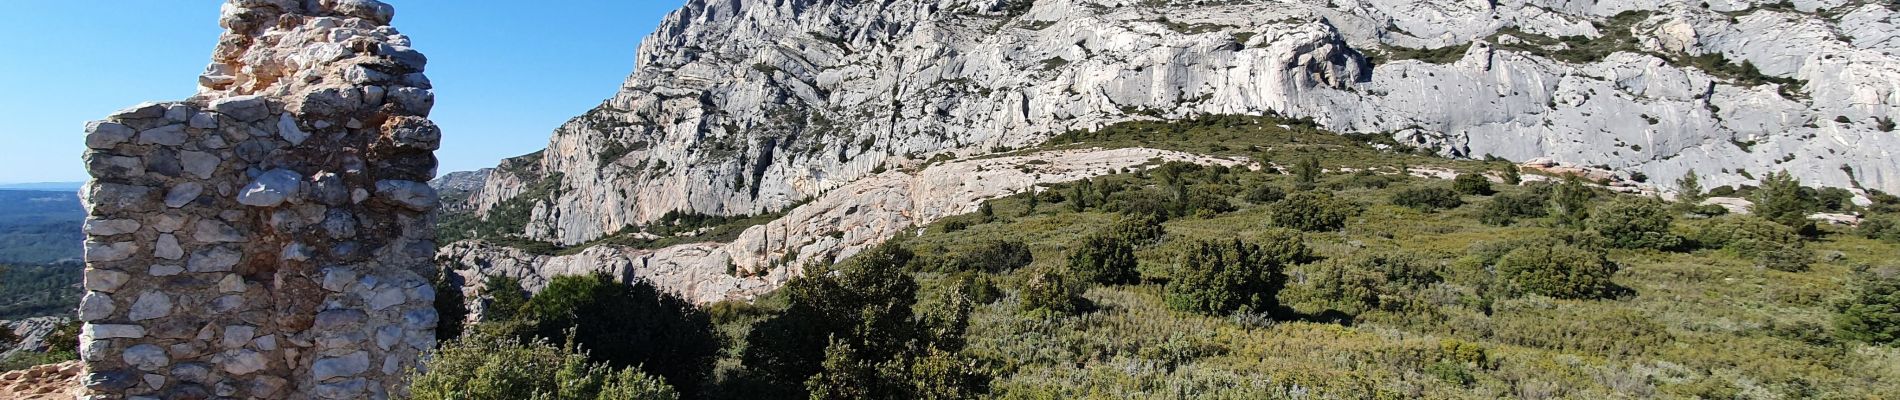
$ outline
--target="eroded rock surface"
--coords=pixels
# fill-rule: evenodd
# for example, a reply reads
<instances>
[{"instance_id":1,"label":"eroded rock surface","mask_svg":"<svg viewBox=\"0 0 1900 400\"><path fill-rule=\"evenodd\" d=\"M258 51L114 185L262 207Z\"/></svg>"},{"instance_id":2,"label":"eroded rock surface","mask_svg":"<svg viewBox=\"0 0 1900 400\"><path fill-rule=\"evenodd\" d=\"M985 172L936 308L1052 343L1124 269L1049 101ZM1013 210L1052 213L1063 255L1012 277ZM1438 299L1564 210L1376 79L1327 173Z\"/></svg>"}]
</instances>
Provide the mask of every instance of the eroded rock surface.
<instances>
[{"instance_id":1,"label":"eroded rock surface","mask_svg":"<svg viewBox=\"0 0 1900 400\"><path fill-rule=\"evenodd\" d=\"M917 172L887 171L835 189L769 223L747 228L734 242L686 244L652 250L603 245L590 247L571 255L547 256L476 241L465 241L443 247L440 257L468 282L479 282L488 275L518 278L526 290L539 291L555 276L604 273L622 280L641 279L700 303L731 299L747 299L777 288L781 283L800 274L807 263L842 260L902 232L946 217L975 212L983 201L1033 189L1038 184L1072 181L1171 161L1240 166L1250 161L1215 158L1171 151L1140 148L1062 150L1021 155L947 162L926 167ZM479 284L465 289L470 299L478 298Z\"/></svg>"},{"instance_id":2,"label":"eroded rock surface","mask_svg":"<svg viewBox=\"0 0 1900 400\"><path fill-rule=\"evenodd\" d=\"M200 94L184 101L140 104L88 125L86 162L93 179L83 191L88 211L86 293L80 305L83 397L91 399L218 398L302 399L313 398L381 399L402 396L403 375L434 342L434 294L426 278L433 276L435 192L423 183L434 177L440 131L426 118L433 101L422 58L389 23L394 9L375 0L231 1L223 6L219 24L226 28L200 81ZM364 339L392 327L399 341L384 347Z\"/></svg>"},{"instance_id":3,"label":"eroded rock surface","mask_svg":"<svg viewBox=\"0 0 1900 400\"><path fill-rule=\"evenodd\" d=\"M945 154L968 156L1038 143L1057 133L1134 119L1273 112L1312 119L1335 131L1384 134L1452 156L1550 160L1669 182L1694 168L1709 186L1752 183L1748 176L1786 169L1809 184L1900 191L1900 164L1889 149L1900 148L1900 45L1894 40L1895 3L1865 0L1802 0L1784 8L1779 0L1433 2L1414 0L1185 1L1087 0L907 0L864 2L688 1L641 44L637 69L615 97L556 130L546 151L503 163L469 204L483 211L526 192L533 212L523 229L531 238L563 244L582 243L678 210L740 216L778 210L875 175L874 171ZM1445 56L1402 61L1403 49L1440 49Z\"/></svg>"}]
</instances>

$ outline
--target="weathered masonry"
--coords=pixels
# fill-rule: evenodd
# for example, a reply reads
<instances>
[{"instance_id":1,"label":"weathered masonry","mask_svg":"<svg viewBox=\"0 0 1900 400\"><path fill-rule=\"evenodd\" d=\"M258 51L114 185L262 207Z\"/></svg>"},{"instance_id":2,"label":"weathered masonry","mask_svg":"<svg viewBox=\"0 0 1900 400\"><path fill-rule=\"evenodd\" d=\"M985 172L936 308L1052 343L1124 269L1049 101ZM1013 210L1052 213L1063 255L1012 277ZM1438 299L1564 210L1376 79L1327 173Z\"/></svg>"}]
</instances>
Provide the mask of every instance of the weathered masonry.
<instances>
[{"instance_id":1,"label":"weathered masonry","mask_svg":"<svg viewBox=\"0 0 1900 400\"><path fill-rule=\"evenodd\" d=\"M388 26L394 10L375 0L233 0L223 5L220 24L226 29L200 82L199 94L180 102L140 104L87 125L85 163L93 179L82 192L87 206L85 295L79 308L86 398L112 399L293 398L387 398L401 395L402 377L435 342L434 294L427 278L435 274L433 214L439 200L426 183L434 174L441 131L426 118L434 102L421 54L411 49L407 38Z\"/></svg>"}]
</instances>

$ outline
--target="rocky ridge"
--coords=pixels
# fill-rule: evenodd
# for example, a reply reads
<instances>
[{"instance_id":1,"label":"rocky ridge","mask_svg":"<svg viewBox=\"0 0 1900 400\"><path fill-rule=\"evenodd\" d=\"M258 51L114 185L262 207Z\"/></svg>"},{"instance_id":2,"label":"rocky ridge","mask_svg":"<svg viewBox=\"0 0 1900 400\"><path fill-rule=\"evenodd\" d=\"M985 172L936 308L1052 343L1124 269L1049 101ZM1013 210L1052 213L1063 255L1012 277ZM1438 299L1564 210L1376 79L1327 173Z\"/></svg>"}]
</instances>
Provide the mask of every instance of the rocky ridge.
<instances>
[{"instance_id":1,"label":"rocky ridge","mask_svg":"<svg viewBox=\"0 0 1900 400\"><path fill-rule=\"evenodd\" d=\"M1694 168L1710 186L1752 183L1750 176L1786 169L1810 184L1900 190L1900 170L1888 150L1900 146L1892 121L1900 118L1900 52L1894 37L1894 4L1854 0L1755 1L1423 2L1414 0L1314 1L942 0L775 2L743 0L724 2L691 1L667 18L639 50L639 66L617 96L557 129L546 151L509 162L533 165L500 169L472 202L484 210L551 179L559 191L537 192L526 236L565 245L596 239L676 210L723 215L757 214L789 206L871 175L879 167L942 155L964 157L1037 143L1057 133L1133 119L1167 119L1199 114L1278 114L1312 118L1333 131L1385 134L1454 157L1550 158L1564 165L1593 166L1666 183Z\"/></svg>"},{"instance_id":2,"label":"rocky ridge","mask_svg":"<svg viewBox=\"0 0 1900 400\"><path fill-rule=\"evenodd\" d=\"M809 263L842 260L905 231L950 216L975 212L983 200L1031 190L1040 184L1066 182L1174 161L1238 166L1252 163L1243 159L1223 159L1173 151L1138 148L1061 150L917 165L918 171L889 170L832 190L768 223L750 227L732 241L686 244L656 249L637 249L606 245L592 246L569 255L542 255L477 241L465 241L445 246L437 257L469 282L480 282L486 275L518 278L524 288L535 293L555 276L604 273L622 280L642 279L701 303L730 299L747 299L771 290L792 277L798 276ZM465 288L467 298L476 299L481 295L478 285Z\"/></svg>"}]
</instances>

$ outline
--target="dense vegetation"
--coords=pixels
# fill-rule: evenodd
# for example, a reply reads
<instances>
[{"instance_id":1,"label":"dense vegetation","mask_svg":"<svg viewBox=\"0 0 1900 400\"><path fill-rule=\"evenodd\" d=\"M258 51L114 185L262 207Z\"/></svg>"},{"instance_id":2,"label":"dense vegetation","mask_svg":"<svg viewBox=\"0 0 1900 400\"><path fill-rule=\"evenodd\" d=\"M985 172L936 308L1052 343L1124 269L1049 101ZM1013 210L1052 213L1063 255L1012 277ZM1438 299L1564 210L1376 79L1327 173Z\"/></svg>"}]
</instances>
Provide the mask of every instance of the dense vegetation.
<instances>
[{"instance_id":1,"label":"dense vegetation","mask_svg":"<svg viewBox=\"0 0 1900 400\"><path fill-rule=\"evenodd\" d=\"M43 316L71 316L83 293L79 288L84 266L74 263L49 265L0 265L0 320L13 320Z\"/></svg>"},{"instance_id":2,"label":"dense vegetation","mask_svg":"<svg viewBox=\"0 0 1900 400\"><path fill-rule=\"evenodd\" d=\"M1355 139L1322 134L1294 121L1221 117L1173 123L1136 122L1061 137L1049 146L1146 146L1267 160L1267 169L1208 167L1169 163L990 201L978 213L948 218L833 265L815 265L764 299L708 305L712 328L723 347L699 396L711 398L1683 398L1877 398L1900 390L1900 266L1891 256L1900 246L1893 224L1873 221L1859 231L1761 215L1713 215L1688 205L1606 191L1576 179L1540 176L1492 163L1448 160L1374 149ZM1787 216L1832 207L1797 184L1752 190L1757 197L1793 192ZM1399 174L1406 167L1436 167L1499 180L1481 189L1474 179L1446 182ZM1900 200L1878 195L1872 207L1841 206L1890 222Z\"/></svg>"},{"instance_id":3,"label":"dense vegetation","mask_svg":"<svg viewBox=\"0 0 1900 400\"><path fill-rule=\"evenodd\" d=\"M65 191L40 191L0 190L0 263L44 264L78 260L81 255L81 244L84 239L81 229L85 214L75 192Z\"/></svg>"}]
</instances>

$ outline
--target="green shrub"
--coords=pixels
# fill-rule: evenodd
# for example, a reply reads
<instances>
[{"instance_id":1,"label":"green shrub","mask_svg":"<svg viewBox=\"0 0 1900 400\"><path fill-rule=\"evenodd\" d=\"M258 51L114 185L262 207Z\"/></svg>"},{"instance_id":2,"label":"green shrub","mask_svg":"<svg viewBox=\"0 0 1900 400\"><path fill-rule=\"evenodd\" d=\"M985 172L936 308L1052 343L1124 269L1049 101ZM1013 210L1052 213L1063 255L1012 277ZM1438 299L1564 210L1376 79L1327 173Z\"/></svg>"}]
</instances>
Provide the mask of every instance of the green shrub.
<instances>
[{"instance_id":1,"label":"green shrub","mask_svg":"<svg viewBox=\"0 0 1900 400\"><path fill-rule=\"evenodd\" d=\"M969 228L972 225L967 221L960 218L948 218L940 225L942 233L952 233L962 231Z\"/></svg>"},{"instance_id":2,"label":"green shrub","mask_svg":"<svg viewBox=\"0 0 1900 400\"><path fill-rule=\"evenodd\" d=\"M718 335L713 331L710 317L692 303L669 292L663 292L644 280L624 285L603 274L556 277L539 293L531 298L523 309L522 317L533 323L535 335L557 342L574 343L590 350L591 359L616 367L640 367L658 376L688 395L697 393L708 377L721 345Z\"/></svg>"},{"instance_id":3,"label":"green shrub","mask_svg":"<svg viewBox=\"0 0 1900 400\"><path fill-rule=\"evenodd\" d=\"M961 349L963 331L975 294L955 296L946 309L925 309L920 317L914 309L919 285L904 271L914 255L900 244L886 243L835 266L818 265L807 267L805 275L789 280L777 293L785 303L784 309L752 326L741 355L745 367L765 384L766 393L752 393L748 395L771 398L817 397L841 388L811 382L863 382L864 366L877 366L875 379L889 384L862 388L874 398L915 398L905 367L912 361L928 357L934 349L953 354ZM807 389L821 389L825 392L806 394ZM838 348L829 357L826 349Z\"/></svg>"},{"instance_id":4,"label":"green shrub","mask_svg":"<svg viewBox=\"0 0 1900 400\"><path fill-rule=\"evenodd\" d=\"M1126 241L1107 235L1089 235L1074 249L1069 252L1068 259L1069 270L1080 280L1101 284L1125 284L1138 282L1140 278L1134 253L1134 246Z\"/></svg>"},{"instance_id":5,"label":"green shrub","mask_svg":"<svg viewBox=\"0 0 1900 400\"><path fill-rule=\"evenodd\" d=\"M1177 196L1175 204L1176 211L1174 215L1181 216L1192 216L1207 217L1222 213L1232 212L1237 209L1226 197L1215 190L1204 185L1197 185L1184 190L1176 189Z\"/></svg>"},{"instance_id":6,"label":"green shrub","mask_svg":"<svg viewBox=\"0 0 1900 400\"><path fill-rule=\"evenodd\" d=\"M1891 242L1900 242L1900 218L1890 214L1874 214L1864 219L1857 230L1858 234L1869 239L1885 240Z\"/></svg>"},{"instance_id":7,"label":"green shrub","mask_svg":"<svg viewBox=\"0 0 1900 400\"><path fill-rule=\"evenodd\" d=\"M1836 306L1838 313L1835 317L1835 325L1839 333L1844 339L1888 346L1900 345L1900 268L1889 267L1876 269L1862 266L1857 267L1852 280L1854 284L1850 295Z\"/></svg>"},{"instance_id":8,"label":"green shrub","mask_svg":"<svg viewBox=\"0 0 1900 400\"><path fill-rule=\"evenodd\" d=\"M995 273L1003 272L1026 266L1033 262L1033 256L1028 247L1023 242L990 239L982 241L976 248L952 257L949 270L968 271L983 271Z\"/></svg>"},{"instance_id":9,"label":"green shrub","mask_svg":"<svg viewBox=\"0 0 1900 400\"><path fill-rule=\"evenodd\" d=\"M1161 220L1151 215L1131 215L1122 218L1109 227L1108 235L1138 247L1156 244L1160 241L1164 233Z\"/></svg>"},{"instance_id":10,"label":"green shrub","mask_svg":"<svg viewBox=\"0 0 1900 400\"><path fill-rule=\"evenodd\" d=\"M1506 162L1500 169L1503 183L1514 186L1522 183L1522 175L1519 166L1513 163Z\"/></svg>"},{"instance_id":11,"label":"green shrub","mask_svg":"<svg viewBox=\"0 0 1900 400\"><path fill-rule=\"evenodd\" d=\"M1812 261L1812 253L1805 248L1801 237L1793 228L1751 215L1730 215L1707 220L1696 230L1694 239L1700 247L1722 249L1740 257L1754 260L1763 267L1784 271L1795 272L1805 270Z\"/></svg>"},{"instance_id":12,"label":"green shrub","mask_svg":"<svg viewBox=\"0 0 1900 400\"><path fill-rule=\"evenodd\" d=\"M1303 190L1310 189L1316 185L1323 170L1317 157L1309 155L1298 161L1292 168L1298 187Z\"/></svg>"},{"instance_id":13,"label":"green shrub","mask_svg":"<svg viewBox=\"0 0 1900 400\"><path fill-rule=\"evenodd\" d=\"M1461 194L1470 195L1488 196L1495 193L1492 183L1483 174L1473 173L1466 173L1458 175L1454 180L1454 190Z\"/></svg>"},{"instance_id":14,"label":"green shrub","mask_svg":"<svg viewBox=\"0 0 1900 400\"><path fill-rule=\"evenodd\" d=\"M1258 312L1271 311L1278 307L1277 295L1286 283L1284 271L1286 267L1256 245L1245 243L1236 239L1229 242L1201 241L1192 244L1179 258L1174 274L1165 288L1167 304L1173 309L1211 315L1225 315L1245 311Z\"/></svg>"},{"instance_id":15,"label":"green shrub","mask_svg":"<svg viewBox=\"0 0 1900 400\"><path fill-rule=\"evenodd\" d=\"M1402 174L1382 174L1369 170L1359 170L1343 178L1330 183L1326 186L1333 189L1363 188L1368 189L1383 189L1408 180L1410 176Z\"/></svg>"},{"instance_id":16,"label":"green shrub","mask_svg":"<svg viewBox=\"0 0 1900 400\"><path fill-rule=\"evenodd\" d=\"M514 320L528 301L528 294L521 286L518 279L504 276L489 276L484 279L482 293L488 297L482 316L484 321L507 321Z\"/></svg>"},{"instance_id":17,"label":"green shrub","mask_svg":"<svg viewBox=\"0 0 1900 400\"><path fill-rule=\"evenodd\" d=\"M1084 290L1057 271L1044 270L1035 272L1024 282L1021 292L1021 310L1033 314L1047 314L1062 315L1078 313L1087 307L1087 302L1079 295Z\"/></svg>"},{"instance_id":18,"label":"green shrub","mask_svg":"<svg viewBox=\"0 0 1900 400\"><path fill-rule=\"evenodd\" d=\"M1624 308L1614 308L1591 312L1565 307L1553 307L1547 303L1527 300L1501 301L1493 317L1492 334L1497 341L1513 345L1581 353L1621 357L1641 356L1674 343L1667 329L1641 312Z\"/></svg>"},{"instance_id":19,"label":"green shrub","mask_svg":"<svg viewBox=\"0 0 1900 400\"><path fill-rule=\"evenodd\" d=\"M1335 198L1330 192L1316 191L1302 191L1291 195L1284 199L1269 206L1267 212L1270 222L1274 226L1312 232L1338 230L1344 227L1347 219L1359 212L1358 206L1347 201Z\"/></svg>"},{"instance_id":20,"label":"green shrub","mask_svg":"<svg viewBox=\"0 0 1900 400\"><path fill-rule=\"evenodd\" d=\"M1602 298L1610 296L1615 286L1610 279L1619 268L1599 253L1569 245L1540 243L1520 246L1502 256L1496 263L1497 273L1517 290L1556 298L1575 299Z\"/></svg>"},{"instance_id":21,"label":"green shrub","mask_svg":"<svg viewBox=\"0 0 1900 400\"><path fill-rule=\"evenodd\" d=\"M1442 281L1438 274L1410 254L1385 252L1361 252L1345 257L1325 260L1305 267L1304 298L1311 303L1324 304L1331 310L1350 315L1356 315L1375 310L1399 311L1424 305L1415 302L1413 294L1434 283Z\"/></svg>"},{"instance_id":22,"label":"green shrub","mask_svg":"<svg viewBox=\"0 0 1900 400\"><path fill-rule=\"evenodd\" d=\"M1678 194L1677 201L1682 203L1693 204L1700 203L1706 196L1700 183L1698 174L1692 169L1676 181Z\"/></svg>"},{"instance_id":23,"label":"green shrub","mask_svg":"<svg viewBox=\"0 0 1900 400\"><path fill-rule=\"evenodd\" d=\"M1817 210L1818 202L1811 190L1804 190L1800 183L1784 170L1762 177L1760 187L1753 191L1750 199L1753 203L1752 213L1768 220L1799 229L1812 224L1806 217Z\"/></svg>"},{"instance_id":24,"label":"green shrub","mask_svg":"<svg viewBox=\"0 0 1900 400\"><path fill-rule=\"evenodd\" d=\"M1537 191L1527 191L1518 193L1507 193L1494 196L1486 204L1480 214L1479 219L1482 223L1498 226L1508 226L1523 218L1538 218L1546 216L1548 209L1546 205L1548 201L1545 195Z\"/></svg>"},{"instance_id":25,"label":"green shrub","mask_svg":"<svg viewBox=\"0 0 1900 400\"><path fill-rule=\"evenodd\" d=\"M1286 266L1310 263L1318 259L1312 249L1305 244L1304 234L1300 231L1282 228L1270 228L1254 236L1254 242L1258 244L1265 257L1274 264Z\"/></svg>"},{"instance_id":26,"label":"green shrub","mask_svg":"<svg viewBox=\"0 0 1900 400\"><path fill-rule=\"evenodd\" d=\"M968 296L973 303L981 305L994 303L1005 295L1001 290L987 274L972 272L965 272L957 275L957 281L956 286L958 291Z\"/></svg>"},{"instance_id":27,"label":"green shrub","mask_svg":"<svg viewBox=\"0 0 1900 400\"><path fill-rule=\"evenodd\" d=\"M1583 227L1589 215L1589 207L1595 195L1594 191L1584 185L1582 178L1574 174L1565 176L1561 183L1554 187L1549 198L1550 214L1556 216L1558 224L1579 228Z\"/></svg>"},{"instance_id":28,"label":"green shrub","mask_svg":"<svg viewBox=\"0 0 1900 400\"><path fill-rule=\"evenodd\" d=\"M1464 204L1459 194L1452 190L1435 186L1428 187L1415 187L1403 189L1394 194L1390 202L1395 205L1414 209L1425 212L1432 212L1443 209L1451 209L1459 207Z\"/></svg>"},{"instance_id":29,"label":"green shrub","mask_svg":"<svg viewBox=\"0 0 1900 400\"><path fill-rule=\"evenodd\" d=\"M1670 231L1673 215L1662 201L1647 197L1626 197L1601 205L1591 212L1587 225L1608 240L1610 245L1616 248L1669 250L1680 246L1682 240Z\"/></svg>"},{"instance_id":30,"label":"green shrub","mask_svg":"<svg viewBox=\"0 0 1900 400\"><path fill-rule=\"evenodd\" d=\"M1257 204L1266 204L1278 201L1286 197L1286 192L1278 186L1268 183L1263 183L1258 184L1249 190L1245 197L1247 201Z\"/></svg>"},{"instance_id":31,"label":"green shrub","mask_svg":"<svg viewBox=\"0 0 1900 400\"><path fill-rule=\"evenodd\" d=\"M1147 216L1160 220L1164 220L1174 215L1175 209L1171 196L1157 189L1148 188L1144 189L1118 192L1110 196L1106 208L1110 210L1134 216Z\"/></svg>"},{"instance_id":32,"label":"green shrub","mask_svg":"<svg viewBox=\"0 0 1900 400\"><path fill-rule=\"evenodd\" d=\"M521 342L514 339L485 334L478 328L460 339L446 343L430 357L423 372L412 372L410 388L412 400L514 400L518 399L577 400L645 400L678 399L680 395L658 378L650 377L631 367L616 370L603 364L589 364L587 355L570 349L559 349L542 342Z\"/></svg>"}]
</instances>

